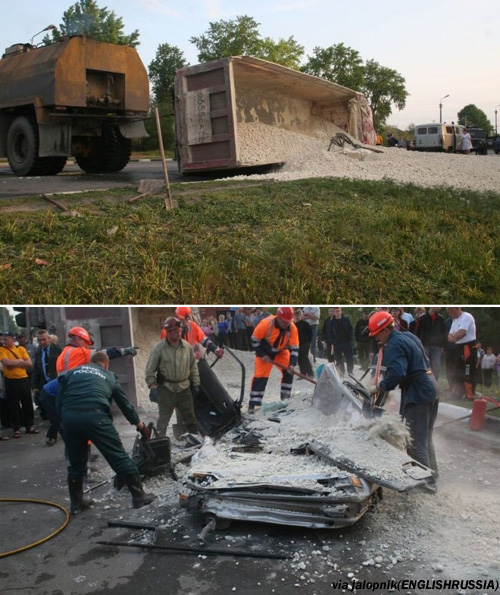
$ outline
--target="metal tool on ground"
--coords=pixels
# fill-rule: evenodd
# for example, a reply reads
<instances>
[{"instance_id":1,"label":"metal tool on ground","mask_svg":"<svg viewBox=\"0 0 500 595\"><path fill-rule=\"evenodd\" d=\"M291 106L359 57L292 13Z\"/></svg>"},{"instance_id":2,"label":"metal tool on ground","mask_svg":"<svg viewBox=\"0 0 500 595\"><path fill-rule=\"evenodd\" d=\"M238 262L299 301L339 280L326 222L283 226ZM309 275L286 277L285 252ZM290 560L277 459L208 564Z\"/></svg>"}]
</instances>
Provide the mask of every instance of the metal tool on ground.
<instances>
[{"instance_id":1,"label":"metal tool on ground","mask_svg":"<svg viewBox=\"0 0 500 595\"><path fill-rule=\"evenodd\" d=\"M294 370L291 373L296 376L308 381L315 385L317 385L317 381L314 379L306 375L301 373ZM278 368L282 370L286 370L288 368L287 367L277 362L271 361L272 364Z\"/></svg>"},{"instance_id":2,"label":"metal tool on ground","mask_svg":"<svg viewBox=\"0 0 500 595\"><path fill-rule=\"evenodd\" d=\"M351 138L347 134L343 133L336 133L332 138L329 145L328 150L330 152L332 145L343 149L346 144L350 145L356 149L365 149L373 152L380 153L384 153L383 150L353 142Z\"/></svg>"},{"instance_id":3,"label":"metal tool on ground","mask_svg":"<svg viewBox=\"0 0 500 595\"><path fill-rule=\"evenodd\" d=\"M49 202L57 207L62 211L65 212L69 212L69 209L62 204L45 194L41 194L41 197L45 200Z\"/></svg>"},{"instance_id":4,"label":"metal tool on ground","mask_svg":"<svg viewBox=\"0 0 500 595\"><path fill-rule=\"evenodd\" d=\"M170 210L175 206L172 198L170 186L166 161L164 151L161 129L158 107L155 107L155 114L159 145L162 161L163 170L165 179L165 184L167 191L167 199L165 199L165 209Z\"/></svg>"},{"instance_id":5,"label":"metal tool on ground","mask_svg":"<svg viewBox=\"0 0 500 595\"><path fill-rule=\"evenodd\" d=\"M153 179L141 179L139 183L138 190L139 194L127 200L129 204L134 202L141 198L146 197L159 192L163 190L164 184L163 180Z\"/></svg>"},{"instance_id":6,"label":"metal tool on ground","mask_svg":"<svg viewBox=\"0 0 500 595\"><path fill-rule=\"evenodd\" d=\"M263 552L256 552L231 549L209 549L201 547L197 548L193 548L186 546L164 546L153 544L126 542L118 542L101 540L94 543L104 545L143 548L166 553L176 553L200 555L217 555L239 557L278 559L284 560L294 556L291 554L278 554Z\"/></svg>"}]
</instances>

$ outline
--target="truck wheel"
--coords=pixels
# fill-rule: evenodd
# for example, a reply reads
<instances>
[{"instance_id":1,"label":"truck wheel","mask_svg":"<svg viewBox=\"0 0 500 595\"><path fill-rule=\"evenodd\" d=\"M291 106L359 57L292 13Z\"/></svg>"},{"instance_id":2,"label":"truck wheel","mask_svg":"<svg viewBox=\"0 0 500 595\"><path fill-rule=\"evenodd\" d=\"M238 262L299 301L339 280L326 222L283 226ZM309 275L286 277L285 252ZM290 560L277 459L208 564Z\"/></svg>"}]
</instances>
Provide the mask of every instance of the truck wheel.
<instances>
[{"instance_id":1,"label":"truck wheel","mask_svg":"<svg viewBox=\"0 0 500 595\"><path fill-rule=\"evenodd\" d=\"M102 147L102 143L100 138L92 138L90 144L85 152L75 154L75 159L79 167L85 172L90 174L107 172L104 162Z\"/></svg>"},{"instance_id":2,"label":"truck wheel","mask_svg":"<svg viewBox=\"0 0 500 595\"><path fill-rule=\"evenodd\" d=\"M46 158L41 158L42 163L43 167L43 171L42 175L56 175L61 172L64 168L67 161L67 157L48 157Z\"/></svg>"},{"instance_id":3,"label":"truck wheel","mask_svg":"<svg viewBox=\"0 0 500 595\"><path fill-rule=\"evenodd\" d=\"M14 120L9 128L7 136L7 155L10 166L14 173L19 176L40 175L43 170L42 161L38 156L38 133L36 124L32 118L20 116Z\"/></svg>"}]
</instances>

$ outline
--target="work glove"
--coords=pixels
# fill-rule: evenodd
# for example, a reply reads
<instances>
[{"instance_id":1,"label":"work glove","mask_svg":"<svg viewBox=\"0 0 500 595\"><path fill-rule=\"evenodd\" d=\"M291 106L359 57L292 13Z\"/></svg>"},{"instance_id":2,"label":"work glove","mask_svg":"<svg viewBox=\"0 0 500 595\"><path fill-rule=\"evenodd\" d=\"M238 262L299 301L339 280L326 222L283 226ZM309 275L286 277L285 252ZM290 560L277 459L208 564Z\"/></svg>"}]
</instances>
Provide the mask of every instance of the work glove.
<instances>
[{"instance_id":1,"label":"work glove","mask_svg":"<svg viewBox=\"0 0 500 595\"><path fill-rule=\"evenodd\" d=\"M141 421L136 427L138 432L139 432L144 440L149 440L151 437L151 429L144 424L145 423Z\"/></svg>"},{"instance_id":2,"label":"work glove","mask_svg":"<svg viewBox=\"0 0 500 595\"><path fill-rule=\"evenodd\" d=\"M194 397L198 396L200 392L200 386L191 384L190 388L193 396Z\"/></svg>"},{"instance_id":3,"label":"work glove","mask_svg":"<svg viewBox=\"0 0 500 595\"><path fill-rule=\"evenodd\" d=\"M131 347L121 348L120 351L122 356L133 355L131 356L136 356L137 354L138 347L134 346L129 346Z\"/></svg>"},{"instance_id":4,"label":"work glove","mask_svg":"<svg viewBox=\"0 0 500 595\"><path fill-rule=\"evenodd\" d=\"M149 393L149 397L150 401L154 403L158 403L158 391L157 387L151 387Z\"/></svg>"}]
</instances>

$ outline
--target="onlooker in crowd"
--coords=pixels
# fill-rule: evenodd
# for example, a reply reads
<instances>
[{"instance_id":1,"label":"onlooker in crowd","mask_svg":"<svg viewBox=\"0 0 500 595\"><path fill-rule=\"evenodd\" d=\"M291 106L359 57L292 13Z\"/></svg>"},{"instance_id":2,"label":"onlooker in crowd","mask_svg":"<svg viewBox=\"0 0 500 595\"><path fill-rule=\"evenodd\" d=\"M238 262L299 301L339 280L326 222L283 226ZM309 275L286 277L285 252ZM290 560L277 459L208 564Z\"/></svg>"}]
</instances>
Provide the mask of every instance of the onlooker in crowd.
<instances>
[{"instance_id":1,"label":"onlooker in crowd","mask_svg":"<svg viewBox=\"0 0 500 595\"><path fill-rule=\"evenodd\" d=\"M25 333L17 333L16 338L18 346L23 347L28 354L32 362L34 362L35 346L29 342L27 337ZM26 369L29 378L31 383L33 371L33 367Z\"/></svg>"},{"instance_id":2,"label":"onlooker in crowd","mask_svg":"<svg viewBox=\"0 0 500 595\"><path fill-rule=\"evenodd\" d=\"M62 351L60 347L51 343L50 335L47 330L39 330L36 334L38 345L34 355L33 368L34 370L31 381L35 402L40 408L40 414L43 419L50 419L40 398L41 389L51 380L57 378L57 373L56 366L57 360ZM51 424L46 433L46 444L50 446L55 445L57 438L57 428Z\"/></svg>"},{"instance_id":3,"label":"onlooker in crowd","mask_svg":"<svg viewBox=\"0 0 500 595\"><path fill-rule=\"evenodd\" d=\"M86 472L87 460L87 446L89 439L97 447L117 475L123 479L131 494L134 508L139 508L152 502L156 496L144 492L137 466L125 451L118 433L112 424L111 405L113 399L128 421L147 438L148 430L127 398L115 374L109 371L109 357L103 352L97 352L92 355L90 363L72 369L64 375L56 401L58 414L64 428L66 448L69 460L68 471L68 483L71 505L71 513L76 514L88 508L91 503L83 498L83 480Z\"/></svg>"},{"instance_id":4,"label":"onlooker in crowd","mask_svg":"<svg viewBox=\"0 0 500 595\"><path fill-rule=\"evenodd\" d=\"M282 375L280 395L281 400L285 400L291 397L293 378L292 372L298 361L299 340L297 328L293 322L294 316L292 307L282 306L277 309L276 315L271 315L261 321L254 330L252 337L252 344L256 354L254 374L252 381L248 411L252 414L257 407L261 406L270 373L274 362L282 368Z\"/></svg>"},{"instance_id":5,"label":"onlooker in crowd","mask_svg":"<svg viewBox=\"0 0 500 595\"><path fill-rule=\"evenodd\" d=\"M481 366L483 377L483 383L485 387L490 388L492 385L492 375L495 368L497 359L493 352L492 347L488 347L486 353L483 357L481 361Z\"/></svg>"},{"instance_id":6,"label":"onlooker in crowd","mask_svg":"<svg viewBox=\"0 0 500 595\"><path fill-rule=\"evenodd\" d=\"M341 374L345 374L346 365L348 374L352 374L354 365L353 350L353 338L354 333L351 321L346 315L342 314L342 308L336 306L333 310L333 318L331 324L333 332L333 343L335 358L335 362Z\"/></svg>"},{"instance_id":7,"label":"onlooker in crowd","mask_svg":"<svg viewBox=\"0 0 500 595\"><path fill-rule=\"evenodd\" d=\"M246 329L246 342L249 347L249 350L252 350L251 339L252 334L254 329L254 321L251 309L247 307L244 311L244 318Z\"/></svg>"},{"instance_id":8,"label":"onlooker in crowd","mask_svg":"<svg viewBox=\"0 0 500 595\"><path fill-rule=\"evenodd\" d=\"M32 362L25 348L15 345L14 332L4 332L3 337L4 344L0 349L0 359L3 369L9 424L13 431L13 438L21 438L21 427L25 427L27 434L38 434L39 430L34 427L34 411L30 381L26 370L32 367Z\"/></svg>"},{"instance_id":9,"label":"onlooker in crowd","mask_svg":"<svg viewBox=\"0 0 500 595\"><path fill-rule=\"evenodd\" d=\"M150 396L150 400L158 402L159 414L157 429L160 436L165 436L174 409L178 409L189 433L197 433L197 428L194 408L193 397L199 393L200 379L197 361L192 345L181 337L182 332L181 321L175 317L167 317L164 326L166 333L165 339L159 342L154 346L147 363L145 375L145 380L150 390L155 394Z\"/></svg>"},{"instance_id":10,"label":"onlooker in crowd","mask_svg":"<svg viewBox=\"0 0 500 595\"><path fill-rule=\"evenodd\" d=\"M316 364L317 345L318 337L318 326L321 312L319 307L307 306L302 309L303 314L303 318L311 327L312 334L311 343L311 352L314 364Z\"/></svg>"},{"instance_id":11,"label":"onlooker in crowd","mask_svg":"<svg viewBox=\"0 0 500 595\"><path fill-rule=\"evenodd\" d=\"M301 309L297 309L294 314L295 318L295 325L297 328L299 341L298 362L299 368L301 373L311 378L314 378L314 372L309 357L309 353L311 345L312 335L311 325L303 318L303 314Z\"/></svg>"},{"instance_id":12,"label":"onlooker in crowd","mask_svg":"<svg viewBox=\"0 0 500 595\"><path fill-rule=\"evenodd\" d=\"M452 398L458 399L462 397L465 390L465 397L473 399L475 397L476 375L477 351L475 347L476 341L476 328L475 321L471 313L465 312L459 307L450 307L446 309L452 321L448 338L448 342L456 346L450 357L451 373L451 382Z\"/></svg>"},{"instance_id":13,"label":"onlooker in crowd","mask_svg":"<svg viewBox=\"0 0 500 595\"><path fill-rule=\"evenodd\" d=\"M429 358L431 367L434 377L438 380L440 375L441 365L441 358L443 354L447 339L447 331L444 319L440 313L441 307L431 307L427 313L417 319L418 324L415 333L420 339Z\"/></svg>"},{"instance_id":14,"label":"onlooker in crowd","mask_svg":"<svg viewBox=\"0 0 500 595\"><path fill-rule=\"evenodd\" d=\"M90 362L91 356L98 350L90 349L94 344L89 332L84 327L75 326L70 329L68 333L69 341L58 357L56 363L56 370L58 374L64 373L76 367ZM118 348L114 347L110 347L102 350L111 359L129 355L135 356L138 353L135 347Z\"/></svg>"},{"instance_id":15,"label":"onlooker in crowd","mask_svg":"<svg viewBox=\"0 0 500 595\"><path fill-rule=\"evenodd\" d=\"M473 147L472 143L472 139L470 133L466 127L462 138L462 151L464 154L469 155Z\"/></svg>"},{"instance_id":16,"label":"onlooker in crowd","mask_svg":"<svg viewBox=\"0 0 500 595\"><path fill-rule=\"evenodd\" d=\"M368 328L368 324L370 313L369 309L362 309L362 316L356 323L354 333L357 349L358 357L361 369L365 371L369 368L371 360L371 343L372 341L369 336Z\"/></svg>"},{"instance_id":17,"label":"onlooker in crowd","mask_svg":"<svg viewBox=\"0 0 500 595\"><path fill-rule=\"evenodd\" d=\"M10 417L9 417L7 400L5 390L5 384L4 380L3 369L0 362L0 424L2 429L6 429L10 428ZM4 346L4 339L3 332L0 332L0 347ZM9 436L5 436L0 433L0 440L9 440Z\"/></svg>"},{"instance_id":18,"label":"onlooker in crowd","mask_svg":"<svg viewBox=\"0 0 500 595\"><path fill-rule=\"evenodd\" d=\"M335 361L334 344L335 339L334 334L333 326L334 312L335 308L331 307L332 308L328 308L328 316L325 320L323 324L322 331L322 336L324 341L326 345L326 355L327 359L330 363Z\"/></svg>"},{"instance_id":19,"label":"onlooker in crowd","mask_svg":"<svg viewBox=\"0 0 500 595\"><path fill-rule=\"evenodd\" d=\"M409 330L409 325L407 321L402 317L403 312L400 307L393 307L389 310L394 319L394 325L396 330L404 332Z\"/></svg>"},{"instance_id":20,"label":"onlooker in crowd","mask_svg":"<svg viewBox=\"0 0 500 595\"><path fill-rule=\"evenodd\" d=\"M51 343L55 345L59 345L59 341L58 336L54 334L50 334L49 336L50 336Z\"/></svg>"},{"instance_id":21,"label":"onlooker in crowd","mask_svg":"<svg viewBox=\"0 0 500 595\"><path fill-rule=\"evenodd\" d=\"M60 385L59 378L55 378L46 383L41 389L39 393L39 399L41 406L46 414L46 418L50 421L50 426L46 436L46 445L51 446L56 445L58 432L63 438L63 433L59 417L58 418L56 407L56 399ZM88 449L87 455L89 455L89 447Z\"/></svg>"},{"instance_id":22,"label":"onlooker in crowd","mask_svg":"<svg viewBox=\"0 0 500 595\"><path fill-rule=\"evenodd\" d=\"M437 489L435 478L439 475L433 442L433 429L439 407L438 386L429 368L430 364L419 338L411 333L404 333L396 330L393 317L386 312L376 312L369 320L370 336L375 337L384 347L384 364L386 368L385 376L374 389L381 392L393 390L399 384L401 388L401 396L400 413L409 427L412 441L407 448L408 454L417 461L433 470L434 476L424 484L428 491L435 493Z\"/></svg>"},{"instance_id":23,"label":"onlooker in crowd","mask_svg":"<svg viewBox=\"0 0 500 595\"><path fill-rule=\"evenodd\" d=\"M226 319L228 322L228 337L229 347L236 349L236 334L234 317L233 312L227 311L226 315Z\"/></svg>"},{"instance_id":24,"label":"onlooker in crowd","mask_svg":"<svg viewBox=\"0 0 500 595\"><path fill-rule=\"evenodd\" d=\"M246 329L245 316L243 308L238 308L234 317L234 323L236 334L236 349L243 351L248 351L249 348Z\"/></svg>"},{"instance_id":25,"label":"onlooker in crowd","mask_svg":"<svg viewBox=\"0 0 500 595\"><path fill-rule=\"evenodd\" d=\"M219 348L223 348L228 345L229 341L228 337L229 329L229 322L222 313L219 317L218 327L217 344Z\"/></svg>"},{"instance_id":26,"label":"onlooker in crowd","mask_svg":"<svg viewBox=\"0 0 500 595\"><path fill-rule=\"evenodd\" d=\"M409 324L409 328L410 332L419 336L419 328L421 321L422 316L426 315L426 311L425 307L416 307L414 313L414 317L413 321Z\"/></svg>"}]
</instances>

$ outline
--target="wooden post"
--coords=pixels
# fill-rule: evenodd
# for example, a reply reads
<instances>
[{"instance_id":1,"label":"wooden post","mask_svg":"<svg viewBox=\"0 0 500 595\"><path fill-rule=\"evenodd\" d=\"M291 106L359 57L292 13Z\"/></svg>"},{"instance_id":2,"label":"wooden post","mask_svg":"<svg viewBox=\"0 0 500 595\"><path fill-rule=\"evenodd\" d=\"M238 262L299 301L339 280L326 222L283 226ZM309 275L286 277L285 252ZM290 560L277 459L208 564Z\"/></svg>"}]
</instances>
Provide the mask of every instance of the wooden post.
<instances>
[{"instance_id":1,"label":"wooden post","mask_svg":"<svg viewBox=\"0 0 500 595\"><path fill-rule=\"evenodd\" d=\"M167 190L167 198L165 201L165 206L167 210L171 210L174 206L173 204L166 162L162 138L161 127L160 122L159 111L157 107L155 107L155 114L157 130L160 150L161 155L166 188Z\"/></svg>"}]
</instances>

